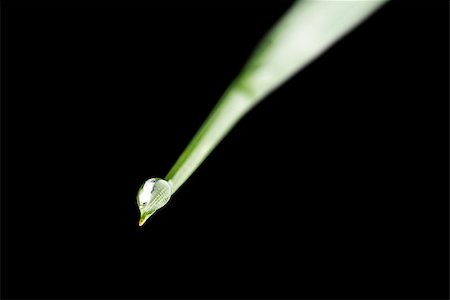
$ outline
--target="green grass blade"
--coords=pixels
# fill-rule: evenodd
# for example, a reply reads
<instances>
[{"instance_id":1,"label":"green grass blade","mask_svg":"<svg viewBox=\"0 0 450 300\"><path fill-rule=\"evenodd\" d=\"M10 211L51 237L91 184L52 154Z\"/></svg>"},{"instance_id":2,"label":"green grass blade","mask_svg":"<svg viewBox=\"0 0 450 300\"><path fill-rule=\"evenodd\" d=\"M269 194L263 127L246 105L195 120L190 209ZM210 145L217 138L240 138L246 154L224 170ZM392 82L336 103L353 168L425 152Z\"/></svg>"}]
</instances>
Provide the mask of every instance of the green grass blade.
<instances>
[{"instance_id":1,"label":"green grass blade","mask_svg":"<svg viewBox=\"0 0 450 300\"><path fill-rule=\"evenodd\" d=\"M324 52L346 34L358 25L388 0L346 1L327 1L305 0L296 2L261 41L240 73L227 89L204 123L166 176L172 195L186 181L212 151L244 115L271 92L278 87ZM141 218L141 224L146 221Z\"/></svg>"}]
</instances>

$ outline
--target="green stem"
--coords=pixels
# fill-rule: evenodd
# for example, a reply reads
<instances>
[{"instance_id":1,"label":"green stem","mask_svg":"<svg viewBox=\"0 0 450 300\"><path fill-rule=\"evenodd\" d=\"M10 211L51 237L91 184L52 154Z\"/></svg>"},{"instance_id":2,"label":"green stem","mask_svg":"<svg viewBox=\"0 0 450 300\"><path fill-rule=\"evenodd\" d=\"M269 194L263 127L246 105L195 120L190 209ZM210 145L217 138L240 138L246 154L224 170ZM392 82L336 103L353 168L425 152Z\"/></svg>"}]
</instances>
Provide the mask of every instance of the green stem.
<instances>
[{"instance_id":1,"label":"green stem","mask_svg":"<svg viewBox=\"0 0 450 300\"><path fill-rule=\"evenodd\" d=\"M194 137L169 172L166 178L172 186L172 195L185 182L241 118L255 105L271 92L316 58L352 29L365 19L387 0L382 0L345 2L335 1L320 1L307 0L296 2L283 18L279 21L257 46L255 51L241 72L224 94Z\"/></svg>"},{"instance_id":2,"label":"green stem","mask_svg":"<svg viewBox=\"0 0 450 300\"><path fill-rule=\"evenodd\" d=\"M226 93L213 110L182 154L165 178L172 184L172 194L185 182L204 160L209 154L231 129L254 104L250 97L243 91L238 89L232 89Z\"/></svg>"},{"instance_id":3,"label":"green stem","mask_svg":"<svg viewBox=\"0 0 450 300\"><path fill-rule=\"evenodd\" d=\"M168 174L165 180L158 178L154 178L147 180L138 192L138 203L141 215L139 225L143 225L149 217L166 204L170 198L191 175L241 118L253 107L271 92L320 55L337 41L371 14L388 0L334 1L305 0L296 2L285 15L262 40L241 72L226 91L201 127Z\"/></svg>"}]
</instances>

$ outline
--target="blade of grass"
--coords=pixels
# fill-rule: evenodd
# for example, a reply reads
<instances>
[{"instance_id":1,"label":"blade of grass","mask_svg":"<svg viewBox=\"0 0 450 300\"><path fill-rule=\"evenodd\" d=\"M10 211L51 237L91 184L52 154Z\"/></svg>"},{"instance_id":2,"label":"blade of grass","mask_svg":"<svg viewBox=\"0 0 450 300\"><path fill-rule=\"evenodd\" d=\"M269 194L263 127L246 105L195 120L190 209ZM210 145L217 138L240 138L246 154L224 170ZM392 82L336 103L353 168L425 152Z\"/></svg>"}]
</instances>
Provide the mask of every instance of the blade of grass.
<instances>
[{"instance_id":1,"label":"blade of grass","mask_svg":"<svg viewBox=\"0 0 450 300\"><path fill-rule=\"evenodd\" d=\"M144 185L138 195L138 201L141 212L140 226L159 208L166 204L173 193L177 191L242 117L271 92L285 82L297 72L310 63L384 4L388 0L332 1L303 0L296 2L260 42L240 73L230 85L199 130L166 176L167 183L164 193L168 195L162 202L158 200L158 207L150 201L153 194L160 194L161 190L151 188L151 192L143 193Z\"/></svg>"}]
</instances>

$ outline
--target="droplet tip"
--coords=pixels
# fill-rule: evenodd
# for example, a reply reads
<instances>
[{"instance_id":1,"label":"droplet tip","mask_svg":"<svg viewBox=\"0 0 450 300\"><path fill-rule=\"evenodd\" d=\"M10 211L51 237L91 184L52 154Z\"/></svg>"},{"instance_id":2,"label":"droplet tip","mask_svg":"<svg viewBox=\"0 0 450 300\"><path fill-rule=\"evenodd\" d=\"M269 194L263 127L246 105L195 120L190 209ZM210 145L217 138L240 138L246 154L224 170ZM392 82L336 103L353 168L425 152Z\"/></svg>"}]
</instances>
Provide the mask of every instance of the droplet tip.
<instances>
[{"instance_id":1,"label":"droplet tip","mask_svg":"<svg viewBox=\"0 0 450 300\"><path fill-rule=\"evenodd\" d=\"M148 217L143 217L141 214L141 216L138 223L139 227L141 227L145 224L148 219Z\"/></svg>"}]
</instances>

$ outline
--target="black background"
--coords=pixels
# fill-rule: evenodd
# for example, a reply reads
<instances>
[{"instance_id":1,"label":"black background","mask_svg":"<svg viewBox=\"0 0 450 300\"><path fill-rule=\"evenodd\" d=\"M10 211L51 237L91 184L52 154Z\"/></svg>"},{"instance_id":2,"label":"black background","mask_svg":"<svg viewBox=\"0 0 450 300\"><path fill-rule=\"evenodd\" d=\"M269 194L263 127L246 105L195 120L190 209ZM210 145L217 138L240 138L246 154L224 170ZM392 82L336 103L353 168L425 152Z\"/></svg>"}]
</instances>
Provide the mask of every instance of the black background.
<instances>
[{"instance_id":1,"label":"black background","mask_svg":"<svg viewBox=\"0 0 450 300\"><path fill-rule=\"evenodd\" d=\"M1 187L2 263L2 298L274 298L448 298L448 51L448 2L391 2L306 69L268 97L240 122L163 210L154 215L142 229L137 226L138 212L134 196L145 179L166 174L231 80L235 77L256 43L292 2L275 1L183 2L4 2L2 6L2 183Z\"/></svg>"}]
</instances>

